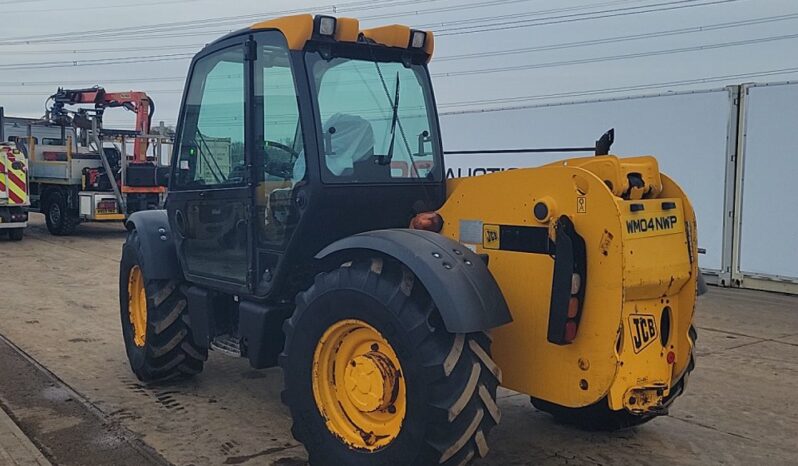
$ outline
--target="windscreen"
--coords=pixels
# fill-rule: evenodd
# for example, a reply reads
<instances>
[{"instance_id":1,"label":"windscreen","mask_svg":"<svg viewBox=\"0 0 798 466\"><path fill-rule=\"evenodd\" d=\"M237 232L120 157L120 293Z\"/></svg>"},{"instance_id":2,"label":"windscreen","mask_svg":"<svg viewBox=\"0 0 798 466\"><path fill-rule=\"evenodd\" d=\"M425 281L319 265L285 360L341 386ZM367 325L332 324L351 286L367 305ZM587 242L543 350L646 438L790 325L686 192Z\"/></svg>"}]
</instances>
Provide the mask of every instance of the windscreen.
<instances>
[{"instance_id":1,"label":"windscreen","mask_svg":"<svg viewBox=\"0 0 798 466\"><path fill-rule=\"evenodd\" d=\"M402 63L337 57L326 59L318 52L307 52L307 66L314 89L320 115L323 146L322 155L322 179L326 182L396 182L439 179L439 148L433 100L426 69L423 65L406 66Z\"/></svg>"}]
</instances>

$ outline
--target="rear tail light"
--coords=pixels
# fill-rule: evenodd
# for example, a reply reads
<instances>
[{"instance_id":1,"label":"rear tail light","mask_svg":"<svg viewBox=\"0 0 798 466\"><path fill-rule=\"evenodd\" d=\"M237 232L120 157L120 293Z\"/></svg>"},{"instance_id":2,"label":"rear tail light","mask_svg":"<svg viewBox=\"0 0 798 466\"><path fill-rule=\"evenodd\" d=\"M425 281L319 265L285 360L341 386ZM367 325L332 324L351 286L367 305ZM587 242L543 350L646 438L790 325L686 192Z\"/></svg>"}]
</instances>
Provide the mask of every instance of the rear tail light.
<instances>
[{"instance_id":1,"label":"rear tail light","mask_svg":"<svg viewBox=\"0 0 798 466\"><path fill-rule=\"evenodd\" d=\"M577 331L578 327L577 323L573 320L569 320L565 326L565 340L568 342L572 342L575 338Z\"/></svg>"},{"instance_id":2,"label":"rear tail light","mask_svg":"<svg viewBox=\"0 0 798 466\"><path fill-rule=\"evenodd\" d=\"M579 308L579 301L577 297L572 296L569 301L568 311L567 315L569 319L573 319L577 316Z\"/></svg>"},{"instance_id":3,"label":"rear tail light","mask_svg":"<svg viewBox=\"0 0 798 466\"><path fill-rule=\"evenodd\" d=\"M581 276L575 272L572 276L571 289L571 296L569 300L567 315L568 320L566 321L564 339L566 343L570 343L575 339L578 328L578 320L580 309L580 302L579 295L581 288Z\"/></svg>"},{"instance_id":4,"label":"rear tail light","mask_svg":"<svg viewBox=\"0 0 798 466\"><path fill-rule=\"evenodd\" d=\"M586 249L584 240L575 230L574 224L568 216L560 216L554 225L556 232L554 243L554 271L552 279L552 290L550 306L547 339L550 343L561 345L572 343L577 336L585 294L585 284L587 268L586 259Z\"/></svg>"}]
</instances>

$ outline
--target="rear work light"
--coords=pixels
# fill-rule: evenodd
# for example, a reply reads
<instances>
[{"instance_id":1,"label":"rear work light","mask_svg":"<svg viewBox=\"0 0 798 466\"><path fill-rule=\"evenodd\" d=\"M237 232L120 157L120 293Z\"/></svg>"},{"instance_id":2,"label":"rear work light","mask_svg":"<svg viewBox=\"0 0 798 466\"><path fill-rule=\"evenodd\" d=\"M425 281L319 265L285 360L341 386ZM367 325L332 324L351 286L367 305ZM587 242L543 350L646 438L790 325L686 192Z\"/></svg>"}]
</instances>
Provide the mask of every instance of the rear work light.
<instances>
[{"instance_id":1,"label":"rear work light","mask_svg":"<svg viewBox=\"0 0 798 466\"><path fill-rule=\"evenodd\" d=\"M554 245L554 258L555 258L547 337L549 342L560 345L570 344L576 338L584 300L586 273L586 254L585 243L582 237L578 235L571 220L566 216L562 216L557 219L555 226L556 238Z\"/></svg>"},{"instance_id":2,"label":"rear work light","mask_svg":"<svg viewBox=\"0 0 798 466\"><path fill-rule=\"evenodd\" d=\"M336 26L337 21L335 17L327 16L323 16L319 15L314 18L314 26L315 30L318 35L327 37L331 37L335 34Z\"/></svg>"},{"instance_id":3,"label":"rear work light","mask_svg":"<svg viewBox=\"0 0 798 466\"><path fill-rule=\"evenodd\" d=\"M426 42L426 32L417 30L411 30L409 47L412 48L419 48L419 49L424 47Z\"/></svg>"}]
</instances>

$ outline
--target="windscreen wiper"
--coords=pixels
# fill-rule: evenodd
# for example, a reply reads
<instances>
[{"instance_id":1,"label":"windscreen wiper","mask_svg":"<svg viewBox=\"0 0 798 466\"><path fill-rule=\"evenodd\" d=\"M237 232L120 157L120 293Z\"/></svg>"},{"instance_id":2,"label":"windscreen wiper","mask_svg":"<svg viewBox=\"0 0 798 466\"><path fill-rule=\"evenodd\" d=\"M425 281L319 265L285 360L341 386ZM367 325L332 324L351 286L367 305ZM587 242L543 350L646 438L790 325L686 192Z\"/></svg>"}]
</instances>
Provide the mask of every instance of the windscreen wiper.
<instances>
[{"instance_id":1,"label":"windscreen wiper","mask_svg":"<svg viewBox=\"0 0 798 466\"><path fill-rule=\"evenodd\" d=\"M387 155L380 155L377 162L381 165L389 165L393 157L393 152L395 143L396 129L398 118L398 114L400 91L400 83L399 74L397 71L392 111L392 117L390 133L391 137Z\"/></svg>"}]
</instances>

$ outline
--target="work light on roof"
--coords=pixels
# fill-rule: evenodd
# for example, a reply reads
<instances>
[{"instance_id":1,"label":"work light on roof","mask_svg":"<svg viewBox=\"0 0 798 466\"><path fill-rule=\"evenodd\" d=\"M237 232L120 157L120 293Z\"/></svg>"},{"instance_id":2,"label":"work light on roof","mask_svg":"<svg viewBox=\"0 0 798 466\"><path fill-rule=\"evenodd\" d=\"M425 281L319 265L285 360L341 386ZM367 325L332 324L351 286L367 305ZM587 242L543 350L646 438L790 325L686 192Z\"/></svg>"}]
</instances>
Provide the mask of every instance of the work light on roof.
<instances>
[{"instance_id":1,"label":"work light on roof","mask_svg":"<svg viewBox=\"0 0 798 466\"><path fill-rule=\"evenodd\" d=\"M322 36L333 36L335 32L336 26L336 18L329 16L317 16L317 33Z\"/></svg>"},{"instance_id":2,"label":"work light on roof","mask_svg":"<svg viewBox=\"0 0 798 466\"><path fill-rule=\"evenodd\" d=\"M423 48L425 44L426 38L426 32L416 30L412 30L411 33L410 48Z\"/></svg>"}]
</instances>

